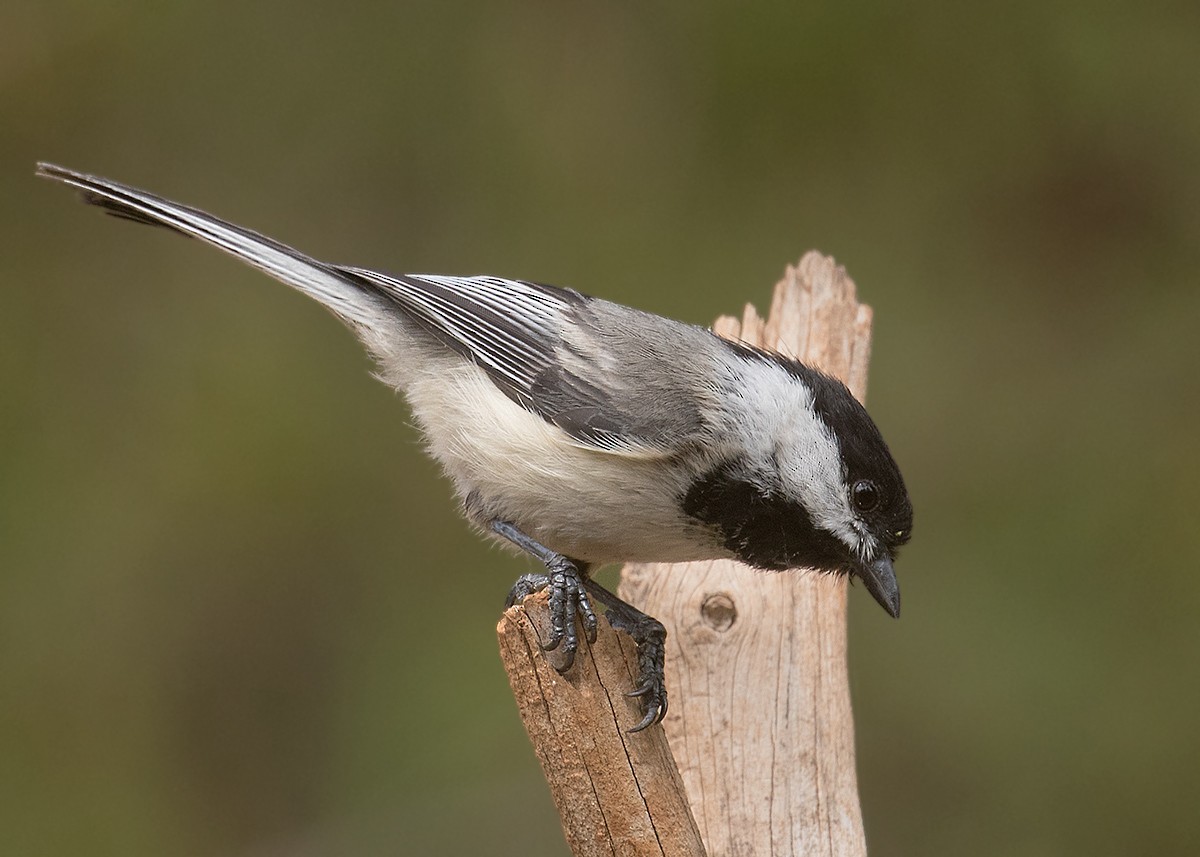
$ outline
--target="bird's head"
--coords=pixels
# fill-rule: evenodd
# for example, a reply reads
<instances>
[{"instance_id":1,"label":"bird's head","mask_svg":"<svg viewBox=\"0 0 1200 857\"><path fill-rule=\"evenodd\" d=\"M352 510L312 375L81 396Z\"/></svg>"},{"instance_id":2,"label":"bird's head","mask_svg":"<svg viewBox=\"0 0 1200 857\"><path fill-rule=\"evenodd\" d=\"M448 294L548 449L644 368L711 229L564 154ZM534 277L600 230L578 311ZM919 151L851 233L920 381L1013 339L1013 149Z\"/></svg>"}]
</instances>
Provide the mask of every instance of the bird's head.
<instances>
[{"instance_id":1,"label":"bird's head","mask_svg":"<svg viewBox=\"0 0 1200 857\"><path fill-rule=\"evenodd\" d=\"M893 617L899 615L900 597L893 565L898 549L911 537L913 509L900 471L873 419L840 381L804 367L802 382L811 395L811 418L795 422L791 442L781 444L777 458L783 491L799 500L813 533L811 554L802 564L830 571L846 571L861 580L876 601Z\"/></svg>"}]
</instances>

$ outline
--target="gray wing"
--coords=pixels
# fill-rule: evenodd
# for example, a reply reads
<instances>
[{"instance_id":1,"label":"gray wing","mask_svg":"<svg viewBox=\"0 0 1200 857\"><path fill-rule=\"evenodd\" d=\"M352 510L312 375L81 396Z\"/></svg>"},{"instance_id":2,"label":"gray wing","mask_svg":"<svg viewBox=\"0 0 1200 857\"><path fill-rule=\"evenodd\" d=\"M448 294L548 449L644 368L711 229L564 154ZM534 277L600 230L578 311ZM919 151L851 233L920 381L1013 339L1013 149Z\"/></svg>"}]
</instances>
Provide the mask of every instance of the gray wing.
<instances>
[{"instance_id":1,"label":"gray wing","mask_svg":"<svg viewBox=\"0 0 1200 857\"><path fill-rule=\"evenodd\" d=\"M518 404L564 430L580 445L610 452L660 455L674 452L704 434L701 374L718 342L708 331L552 286L488 276L459 277L423 274L392 276L360 268L336 268L397 305L432 336L481 367L496 386Z\"/></svg>"}]
</instances>

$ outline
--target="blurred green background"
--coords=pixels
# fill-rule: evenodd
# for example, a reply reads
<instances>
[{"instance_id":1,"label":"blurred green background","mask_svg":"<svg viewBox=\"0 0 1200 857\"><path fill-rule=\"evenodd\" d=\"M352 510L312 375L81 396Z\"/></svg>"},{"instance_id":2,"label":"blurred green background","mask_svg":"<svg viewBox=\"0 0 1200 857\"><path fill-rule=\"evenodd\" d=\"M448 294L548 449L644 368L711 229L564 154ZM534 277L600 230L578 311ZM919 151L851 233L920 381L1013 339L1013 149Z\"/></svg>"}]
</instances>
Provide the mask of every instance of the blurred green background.
<instances>
[{"instance_id":1,"label":"blurred green background","mask_svg":"<svg viewBox=\"0 0 1200 857\"><path fill-rule=\"evenodd\" d=\"M702 324L751 300L764 307L784 265L814 247L838 257L877 313L870 405L904 468L918 512L915 538L900 562L905 618L892 623L859 588L851 597L851 664L867 833L874 855L1193 855L1200 851L1200 445L1200 7L1194 3L806 4L471 2L409 3L5 2L0 13L0 855L563 855L557 821L495 654L494 624L511 579L530 566L471 537L396 397L375 381L355 340L316 305L206 247L104 218L32 174L38 158L108 175L214 211L327 259L397 271L486 272L549 281Z\"/></svg>"}]
</instances>

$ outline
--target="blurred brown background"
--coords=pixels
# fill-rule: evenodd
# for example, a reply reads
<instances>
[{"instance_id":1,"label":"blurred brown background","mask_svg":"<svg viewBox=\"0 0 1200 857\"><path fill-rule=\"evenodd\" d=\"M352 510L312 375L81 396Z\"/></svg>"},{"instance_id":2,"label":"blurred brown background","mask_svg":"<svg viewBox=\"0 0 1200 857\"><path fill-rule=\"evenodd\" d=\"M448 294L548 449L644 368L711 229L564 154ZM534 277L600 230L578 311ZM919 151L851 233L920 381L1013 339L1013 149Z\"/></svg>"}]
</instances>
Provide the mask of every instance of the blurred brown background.
<instances>
[{"instance_id":1,"label":"blurred brown background","mask_svg":"<svg viewBox=\"0 0 1200 857\"><path fill-rule=\"evenodd\" d=\"M807 4L468 2L389 3L5 2L0 11L0 855L555 855L566 848L498 664L493 628L506 589L528 563L490 550L469 534L397 399L376 381L353 338L316 305L208 248L102 217L32 174L37 158L108 175L214 211L328 259L391 270L507 274L557 283L697 323L767 298L784 265L815 246L845 264L878 314L870 404L905 471L917 508L916 536L899 564L905 617L890 622L860 589L851 596L852 668L867 833L875 855L1195 854L1200 846L1200 629L1200 335L1200 7L1193 3Z\"/></svg>"}]
</instances>

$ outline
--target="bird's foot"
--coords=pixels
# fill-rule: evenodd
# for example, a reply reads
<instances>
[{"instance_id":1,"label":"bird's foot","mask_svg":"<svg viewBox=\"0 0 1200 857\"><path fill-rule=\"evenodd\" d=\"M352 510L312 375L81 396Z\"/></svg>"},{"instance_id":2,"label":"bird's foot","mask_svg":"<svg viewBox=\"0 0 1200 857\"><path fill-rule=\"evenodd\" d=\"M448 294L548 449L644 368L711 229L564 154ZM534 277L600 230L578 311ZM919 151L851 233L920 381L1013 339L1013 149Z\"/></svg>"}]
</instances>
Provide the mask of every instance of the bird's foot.
<instances>
[{"instance_id":1,"label":"bird's foot","mask_svg":"<svg viewBox=\"0 0 1200 857\"><path fill-rule=\"evenodd\" d=\"M667 695L664 664L666 631L662 623L630 605L589 579L585 584L589 592L607 608L605 614L612 628L626 632L637 645L639 668L638 686L625 695L640 698L644 709L644 715L641 721L628 731L632 733L639 732L656 723L660 723L667 711Z\"/></svg>"},{"instance_id":2,"label":"bird's foot","mask_svg":"<svg viewBox=\"0 0 1200 857\"><path fill-rule=\"evenodd\" d=\"M506 608L543 589L549 589L550 632L542 644L544 651L559 650L558 672L565 673L572 666L578 646L576 615L581 620L585 636L589 643L596 642L597 620L592 604L593 598L605 606L610 626L628 634L637 644L639 667L638 686L626 695L641 699L645 716L629 732L638 732L662 720L667 710L664 661L666 631L661 623L625 602L590 579L586 574L587 566L547 548L507 521L495 520L490 523L491 530L545 563L546 572L527 574L517 580L506 599Z\"/></svg>"},{"instance_id":3,"label":"bird's foot","mask_svg":"<svg viewBox=\"0 0 1200 857\"><path fill-rule=\"evenodd\" d=\"M513 586L506 600L506 608L543 589L549 589L550 631L541 644L545 651L556 650L561 654L556 668L563 674L572 667L579 643L576 616L581 620L585 637L590 644L595 642L597 630L597 618L584 585L585 579L572 561L564 557L557 557L547 563L547 573L524 574Z\"/></svg>"}]
</instances>

